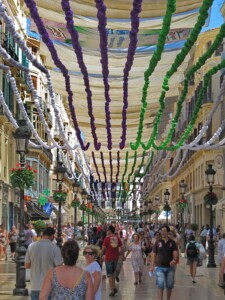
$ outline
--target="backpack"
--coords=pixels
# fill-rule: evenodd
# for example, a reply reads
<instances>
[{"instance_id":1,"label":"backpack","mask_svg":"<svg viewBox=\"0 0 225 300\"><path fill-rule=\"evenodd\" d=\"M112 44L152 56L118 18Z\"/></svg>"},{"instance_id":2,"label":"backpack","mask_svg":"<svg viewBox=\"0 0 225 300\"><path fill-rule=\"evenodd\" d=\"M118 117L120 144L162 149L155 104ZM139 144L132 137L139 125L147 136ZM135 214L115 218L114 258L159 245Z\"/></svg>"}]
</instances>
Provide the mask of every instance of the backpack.
<instances>
[{"instance_id":1,"label":"backpack","mask_svg":"<svg viewBox=\"0 0 225 300\"><path fill-rule=\"evenodd\" d=\"M197 257L199 253L198 249L196 245L196 242L189 242L186 252L188 258L192 258Z\"/></svg>"}]
</instances>

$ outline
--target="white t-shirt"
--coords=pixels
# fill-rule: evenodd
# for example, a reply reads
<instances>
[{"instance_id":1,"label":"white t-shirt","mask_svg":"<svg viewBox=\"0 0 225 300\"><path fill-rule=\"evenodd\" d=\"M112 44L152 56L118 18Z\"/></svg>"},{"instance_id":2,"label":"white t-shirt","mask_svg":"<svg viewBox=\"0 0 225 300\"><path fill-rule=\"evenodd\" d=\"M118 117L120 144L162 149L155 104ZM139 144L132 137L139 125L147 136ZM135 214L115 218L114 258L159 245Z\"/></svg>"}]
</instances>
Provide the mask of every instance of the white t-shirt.
<instances>
[{"instance_id":1,"label":"white t-shirt","mask_svg":"<svg viewBox=\"0 0 225 300\"><path fill-rule=\"evenodd\" d=\"M98 289L95 295L95 300L102 300L102 279L101 268L99 264L95 261L85 267L84 270L88 271L90 273L92 280L93 283L94 281L93 273L98 272L100 273L100 284Z\"/></svg>"}]
</instances>

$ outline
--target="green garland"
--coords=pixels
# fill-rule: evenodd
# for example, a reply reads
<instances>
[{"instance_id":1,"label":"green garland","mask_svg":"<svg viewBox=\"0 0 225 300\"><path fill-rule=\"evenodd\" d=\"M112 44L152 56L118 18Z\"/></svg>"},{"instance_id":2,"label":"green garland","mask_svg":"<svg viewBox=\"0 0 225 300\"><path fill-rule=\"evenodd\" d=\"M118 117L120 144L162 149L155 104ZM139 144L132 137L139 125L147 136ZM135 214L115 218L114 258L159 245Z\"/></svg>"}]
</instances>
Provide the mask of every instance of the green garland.
<instances>
[{"instance_id":1,"label":"green garland","mask_svg":"<svg viewBox=\"0 0 225 300\"><path fill-rule=\"evenodd\" d=\"M207 90L208 83L210 78L220 70L225 67L225 58L221 63L211 69L204 75L203 86L200 91L195 105L194 111L192 115L191 120L185 131L177 143L177 144L170 147L164 147L165 150L173 151L176 150L182 146L184 142L191 133L194 127L196 119L197 119L198 113L201 107L203 96L204 94Z\"/></svg>"},{"instance_id":2,"label":"green garland","mask_svg":"<svg viewBox=\"0 0 225 300\"><path fill-rule=\"evenodd\" d=\"M23 168L22 168L20 164L17 164L16 167L11 169L10 180L11 183L14 188L24 189L28 189L32 186L34 185L34 181L35 177L34 174L38 172L37 171L32 169L33 168L27 165Z\"/></svg>"},{"instance_id":3,"label":"green garland","mask_svg":"<svg viewBox=\"0 0 225 300\"><path fill-rule=\"evenodd\" d=\"M162 89L162 91L159 99L160 107L154 123L153 131L147 145L146 145L142 142L141 144L143 148L143 149L148 150L153 144L158 133L158 129L162 114L165 108L165 104L164 100L166 95L166 91L170 90L169 89L169 85L168 87L169 80L172 76L177 70L178 68L182 63L192 47L196 41L201 30L204 25L206 20L208 16L208 11L212 4L213 4L213 0L204 0L202 5L199 11L200 13L198 17L198 20L191 32L189 37L185 43L184 46L181 51L176 57L174 62L171 67L167 72L163 82Z\"/></svg>"},{"instance_id":4,"label":"green garland","mask_svg":"<svg viewBox=\"0 0 225 300\"><path fill-rule=\"evenodd\" d=\"M123 186L124 182L124 178L126 174L128 165L128 161L129 153L127 150L126 154L126 158L125 159L126 163L125 164L125 168L124 172L122 176L122 180L120 186L119 194L118 195L118 199L120 199L121 193L121 187Z\"/></svg>"},{"instance_id":5,"label":"green garland","mask_svg":"<svg viewBox=\"0 0 225 300\"><path fill-rule=\"evenodd\" d=\"M220 31L217 35L213 43L210 47L206 53L199 58L197 63L193 66L190 69L187 73L183 84L184 87L181 95L177 103L177 108L176 113L171 123L172 123L170 130L165 141L164 140L160 146L156 146L153 142L153 147L158 150L164 149L169 142L171 141L173 133L177 125L178 120L180 116L182 108L182 105L185 99L188 92L188 85L189 81L194 73L202 67L205 63L207 59L211 57L211 56L214 52L219 46L222 42L224 37L225 37L225 25L224 23L221 27Z\"/></svg>"},{"instance_id":6,"label":"green garland","mask_svg":"<svg viewBox=\"0 0 225 300\"><path fill-rule=\"evenodd\" d=\"M132 168L130 174L128 176L128 180L127 180L129 184L130 178L132 175L133 174L137 159L137 151L135 151L134 156L134 160Z\"/></svg>"},{"instance_id":7,"label":"green garland","mask_svg":"<svg viewBox=\"0 0 225 300\"><path fill-rule=\"evenodd\" d=\"M132 150L137 150L140 145L143 129L143 123L146 110L147 106L147 91L150 83L149 78L153 73L158 63L161 59L161 56L163 52L167 36L170 30L171 22L173 13L176 11L176 0L168 0L167 3L166 13L163 19L163 25L158 38L157 46L150 61L148 69L145 71L144 76L144 80L145 80L143 88L142 97L142 106L140 114L139 125L136 141L136 143L130 143L130 146Z\"/></svg>"}]
</instances>

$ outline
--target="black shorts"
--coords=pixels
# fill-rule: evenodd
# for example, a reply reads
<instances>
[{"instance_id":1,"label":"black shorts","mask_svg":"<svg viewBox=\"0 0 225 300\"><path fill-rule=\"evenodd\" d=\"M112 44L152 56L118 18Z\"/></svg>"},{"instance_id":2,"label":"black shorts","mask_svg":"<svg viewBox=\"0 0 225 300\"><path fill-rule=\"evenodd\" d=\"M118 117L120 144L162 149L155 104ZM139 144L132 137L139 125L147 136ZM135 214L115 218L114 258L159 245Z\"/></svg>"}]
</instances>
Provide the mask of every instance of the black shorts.
<instances>
[{"instance_id":1,"label":"black shorts","mask_svg":"<svg viewBox=\"0 0 225 300\"><path fill-rule=\"evenodd\" d=\"M13 254L16 250L16 242L8 244L10 245L11 254L12 252Z\"/></svg>"}]
</instances>

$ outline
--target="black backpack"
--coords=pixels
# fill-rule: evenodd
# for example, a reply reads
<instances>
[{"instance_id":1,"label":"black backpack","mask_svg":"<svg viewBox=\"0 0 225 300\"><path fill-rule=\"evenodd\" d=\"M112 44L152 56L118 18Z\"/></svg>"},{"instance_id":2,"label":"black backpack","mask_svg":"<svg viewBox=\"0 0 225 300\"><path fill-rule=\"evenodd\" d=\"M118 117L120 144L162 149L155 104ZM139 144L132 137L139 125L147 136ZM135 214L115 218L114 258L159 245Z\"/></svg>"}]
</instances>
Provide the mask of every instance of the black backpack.
<instances>
[{"instance_id":1,"label":"black backpack","mask_svg":"<svg viewBox=\"0 0 225 300\"><path fill-rule=\"evenodd\" d=\"M199 251L196 245L196 242L189 242L186 252L188 258L193 258L198 256L199 252Z\"/></svg>"}]
</instances>

